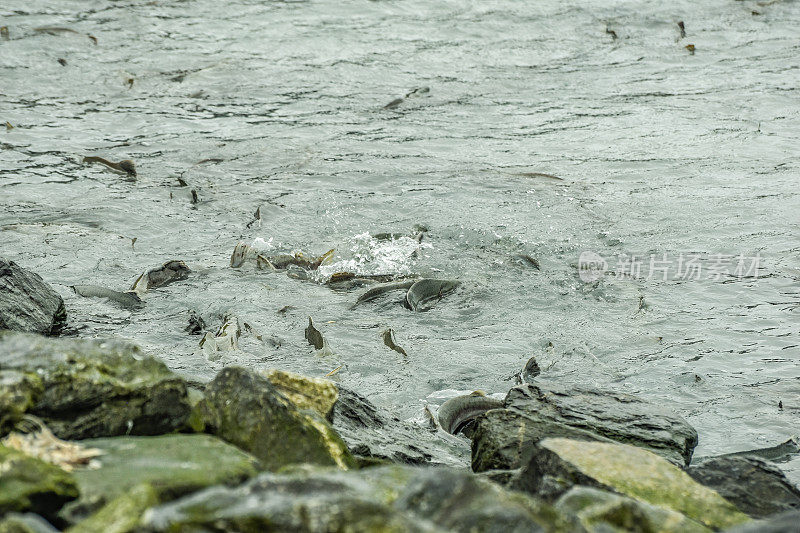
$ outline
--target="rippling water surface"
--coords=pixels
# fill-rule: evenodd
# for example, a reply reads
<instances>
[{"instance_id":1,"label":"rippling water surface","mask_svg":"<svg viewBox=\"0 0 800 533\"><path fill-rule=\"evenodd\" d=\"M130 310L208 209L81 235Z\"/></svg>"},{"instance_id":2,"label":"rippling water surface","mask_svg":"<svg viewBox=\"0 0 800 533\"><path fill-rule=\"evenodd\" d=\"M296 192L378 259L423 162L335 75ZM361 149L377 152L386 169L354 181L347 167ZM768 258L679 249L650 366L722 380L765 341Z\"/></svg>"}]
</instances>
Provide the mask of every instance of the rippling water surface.
<instances>
[{"instance_id":1,"label":"rippling water surface","mask_svg":"<svg viewBox=\"0 0 800 533\"><path fill-rule=\"evenodd\" d=\"M697 456L777 444L798 430L800 338L800 213L798 141L800 134L800 3L736 1L623 2L411 1L9 1L0 6L0 26L8 26L8 40L0 40L0 118L14 127L0 133L0 252L40 274L66 298L72 331L82 336L118 335L134 339L185 375L205 381L224 365L288 369L321 376L341 366L334 378L404 418L422 420L422 407L461 389L505 393L529 357L536 355L545 378L630 392L674 408L701 433ZM350 309L362 290L336 291L321 283L335 271L414 274L462 281L461 287L426 313L410 312L392 296ZM188 280L146 294L144 309L131 311L73 294L69 285L91 283L125 291L143 270L183 258L194 272ZM249 265L235 271L227 263L239 240L273 250L336 255L307 282ZM221 314L234 313L262 336L243 335L239 350L209 362L185 329L190 308L218 328ZM137 181L80 162L84 155L136 160ZM579 278L579 256L587 250L606 258L609 270L597 281ZM310 315L328 340L334 355L317 355L302 334ZM380 335L389 326L408 357L385 348ZM694 258L702 273L680 276L678 262ZM758 272L734 272L740 254L749 268L758 256ZM387 243L370 237L382 231L408 235ZM644 257L639 275L618 258ZM725 255L728 272L712 275L717 254ZM418 225L428 229L420 246L412 237ZM652 275L649 256L668 261ZM786 466L800 480L800 460ZM385 105L423 86L399 105ZM516 254L538 259L538 271ZM247 226L260 205L261 223Z\"/></svg>"}]
</instances>

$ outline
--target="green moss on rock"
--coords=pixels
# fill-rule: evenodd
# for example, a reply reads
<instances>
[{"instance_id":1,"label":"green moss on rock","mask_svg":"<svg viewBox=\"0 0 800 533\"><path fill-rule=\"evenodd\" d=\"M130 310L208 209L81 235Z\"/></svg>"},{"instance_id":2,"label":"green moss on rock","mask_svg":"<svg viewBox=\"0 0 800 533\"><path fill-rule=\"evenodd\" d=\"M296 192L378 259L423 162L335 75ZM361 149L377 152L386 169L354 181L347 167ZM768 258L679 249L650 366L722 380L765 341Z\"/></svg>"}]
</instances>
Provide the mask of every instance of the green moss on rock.
<instances>
[{"instance_id":1,"label":"green moss on rock","mask_svg":"<svg viewBox=\"0 0 800 533\"><path fill-rule=\"evenodd\" d=\"M72 475L58 467L10 448L0 445L0 516L10 512L21 512L30 511L49 518L54 517L63 504L78 497L78 486Z\"/></svg>"},{"instance_id":2,"label":"green moss on rock","mask_svg":"<svg viewBox=\"0 0 800 533\"><path fill-rule=\"evenodd\" d=\"M356 464L345 444L326 420L312 410L301 411L275 388L265 376L237 367L230 367L223 370L207 386L204 399L197 404L191 418L193 427L207 431L253 454L268 470L275 470L290 464L303 463L350 468Z\"/></svg>"},{"instance_id":3,"label":"green moss on rock","mask_svg":"<svg viewBox=\"0 0 800 533\"><path fill-rule=\"evenodd\" d=\"M101 466L97 469L83 469L73 472L81 491L81 499L65 507L62 517L70 523L76 523L111 500L126 494L135 487L145 485L151 487L159 502L167 501L196 490L217 484L234 484L252 477L258 470L258 463L253 457L214 437L207 435L183 435L175 434L152 437L122 437L85 440L80 443L84 446L101 449L105 453L97 458ZM123 507L131 503L123 500L116 505Z\"/></svg>"},{"instance_id":4,"label":"green moss on rock","mask_svg":"<svg viewBox=\"0 0 800 533\"><path fill-rule=\"evenodd\" d=\"M30 379L28 388L33 404L26 407L27 411L41 418L57 437L68 439L76 439L129 434L148 435L167 433L183 426L190 411L185 383L161 362L143 354L137 346L126 342L111 340L102 341L74 339L57 339L28 334L5 332L0 335L0 366L6 371L14 371L30 376L36 376L39 381ZM25 405L24 399L17 405Z\"/></svg>"},{"instance_id":5,"label":"green moss on rock","mask_svg":"<svg viewBox=\"0 0 800 533\"><path fill-rule=\"evenodd\" d=\"M676 511L712 529L720 529L747 522L749 518L716 492L695 482L687 473L656 454L638 447L622 444L583 441L560 438L552 438L541 441L529 464L522 472L516 483L516 487L551 498L559 496L576 484L591 486L619 493L649 504Z\"/></svg>"},{"instance_id":6,"label":"green moss on rock","mask_svg":"<svg viewBox=\"0 0 800 533\"><path fill-rule=\"evenodd\" d=\"M151 485L143 484L137 486L113 499L92 516L68 529L66 533L128 533L141 530L141 519L144 512L149 508L159 503L159 494Z\"/></svg>"}]
</instances>

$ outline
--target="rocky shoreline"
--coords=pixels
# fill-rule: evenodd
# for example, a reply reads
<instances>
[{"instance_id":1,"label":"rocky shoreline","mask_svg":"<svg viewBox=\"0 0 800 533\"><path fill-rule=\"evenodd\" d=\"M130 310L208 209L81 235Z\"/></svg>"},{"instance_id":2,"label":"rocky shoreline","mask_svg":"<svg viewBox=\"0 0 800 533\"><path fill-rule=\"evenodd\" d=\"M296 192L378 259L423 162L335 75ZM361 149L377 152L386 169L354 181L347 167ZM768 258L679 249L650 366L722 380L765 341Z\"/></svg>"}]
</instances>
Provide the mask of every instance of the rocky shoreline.
<instances>
[{"instance_id":1,"label":"rocky shoreline","mask_svg":"<svg viewBox=\"0 0 800 533\"><path fill-rule=\"evenodd\" d=\"M457 429L471 440L472 468L445 465L446 450L429 444L431 433L452 439L433 419L431 428L401 421L357 393L326 379L307 377L277 369L258 371L226 366L207 384L190 383L133 344L119 340L90 340L56 336L65 314L62 300L40 277L9 261L0 260L0 503L0 532L83 531L546 531L550 532L665 531L791 531L800 515L800 491L788 481L773 460L800 451L795 439L775 448L691 461L698 433L681 417L633 396L589 388L571 389L539 379L531 372L499 402L477 402L486 407L466 414Z\"/></svg>"}]
</instances>

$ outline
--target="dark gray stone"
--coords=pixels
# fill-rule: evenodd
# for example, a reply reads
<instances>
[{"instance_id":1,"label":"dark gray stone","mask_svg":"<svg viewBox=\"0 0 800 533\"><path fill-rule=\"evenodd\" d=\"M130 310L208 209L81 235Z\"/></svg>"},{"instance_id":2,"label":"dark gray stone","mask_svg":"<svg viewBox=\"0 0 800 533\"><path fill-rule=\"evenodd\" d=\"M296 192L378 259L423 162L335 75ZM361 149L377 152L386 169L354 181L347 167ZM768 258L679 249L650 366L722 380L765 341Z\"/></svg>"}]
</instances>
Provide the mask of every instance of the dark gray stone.
<instances>
[{"instance_id":1,"label":"dark gray stone","mask_svg":"<svg viewBox=\"0 0 800 533\"><path fill-rule=\"evenodd\" d=\"M753 517L760 518L791 510L800 510L800 491L791 483L777 466L758 457L738 456L720 456L706 459L689 467L687 471L695 480L708 487L712 488L744 512Z\"/></svg>"},{"instance_id":2,"label":"dark gray stone","mask_svg":"<svg viewBox=\"0 0 800 533\"><path fill-rule=\"evenodd\" d=\"M339 387L339 397L334 407L333 425L350 448L354 455L373 460L415 465L432 463L453 465L458 464L468 464L464 450L456 446L451 446L435 434L422 427L402 421L387 411L377 407L364 397L350 390Z\"/></svg>"},{"instance_id":3,"label":"dark gray stone","mask_svg":"<svg viewBox=\"0 0 800 533\"><path fill-rule=\"evenodd\" d=\"M800 529L800 511L790 511L776 515L764 520L759 520L727 530L723 533L797 533Z\"/></svg>"},{"instance_id":4,"label":"dark gray stone","mask_svg":"<svg viewBox=\"0 0 800 533\"><path fill-rule=\"evenodd\" d=\"M505 408L489 411L478 418L470 435L472 442L472 468L477 472L493 469L514 469L528 463L535 444L544 438L556 437L624 443L648 449L677 465L688 465L697 442L697 432L684 420L678 416L633 396L587 388L568 388L554 384L524 384L511 389L504 402Z\"/></svg>"},{"instance_id":5,"label":"dark gray stone","mask_svg":"<svg viewBox=\"0 0 800 533\"><path fill-rule=\"evenodd\" d=\"M40 276L21 267L14 262L0 258L0 329L5 329L49 335L58 333L67 318L63 300L60 295L47 284Z\"/></svg>"}]
</instances>

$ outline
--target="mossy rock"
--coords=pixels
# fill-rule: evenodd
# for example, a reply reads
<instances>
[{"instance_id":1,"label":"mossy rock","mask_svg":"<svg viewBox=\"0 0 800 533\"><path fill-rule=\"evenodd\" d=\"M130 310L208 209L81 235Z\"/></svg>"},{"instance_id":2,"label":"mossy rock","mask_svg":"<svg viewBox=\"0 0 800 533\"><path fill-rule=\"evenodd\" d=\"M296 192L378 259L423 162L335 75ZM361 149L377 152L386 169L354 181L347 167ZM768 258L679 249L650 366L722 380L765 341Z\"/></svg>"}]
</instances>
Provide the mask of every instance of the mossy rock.
<instances>
[{"instance_id":1,"label":"mossy rock","mask_svg":"<svg viewBox=\"0 0 800 533\"><path fill-rule=\"evenodd\" d=\"M328 466L336 466L343 469L354 467L356 463L343 441L327 421L315 412L308 410L302 411L276 389L265 376L237 367L230 367L223 370L207 385L204 398L196 405L192 418L192 426L196 430L209 432L234 445L254 455L269 470L275 470L291 464L306 463Z\"/></svg>"},{"instance_id":2,"label":"mossy rock","mask_svg":"<svg viewBox=\"0 0 800 533\"><path fill-rule=\"evenodd\" d=\"M55 528L52 524L40 516L32 513L10 513L0 520L0 533L58 533L59 530Z\"/></svg>"},{"instance_id":3,"label":"mossy rock","mask_svg":"<svg viewBox=\"0 0 800 533\"><path fill-rule=\"evenodd\" d=\"M30 456L20 451L0 445L0 517L9 512L23 512L30 511L41 515L52 520L64 504L78 497L78 485L71 474L56 466Z\"/></svg>"},{"instance_id":4,"label":"mossy rock","mask_svg":"<svg viewBox=\"0 0 800 533\"><path fill-rule=\"evenodd\" d=\"M113 499L128 494L135 486L148 485L157 497L157 502L163 502L215 484L236 484L257 474L259 464L255 458L210 435L187 435L175 434L152 437L120 437L80 441L82 446L101 449L104 453L97 458L101 466L97 469L82 469L74 471L74 476L80 488L81 498L63 508L62 517L69 523L77 523ZM127 504L123 501L117 505L123 507Z\"/></svg>"},{"instance_id":5,"label":"mossy rock","mask_svg":"<svg viewBox=\"0 0 800 533\"><path fill-rule=\"evenodd\" d=\"M40 417L56 436L68 440L129 434L138 435L156 435L170 432L183 426L191 410L187 397L186 383L173 373L162 362L145 355L136 345L116 340L97 341L93 340L48 338L30 334L2 332L0 336L0 368L25 374L28 378L26 389L16 392L19 406L26 405L27 412ZM25 393L30 395L30 402L24 399Z\"/></svg>"},{"instance_id":6,"label":"mossy rock","mask_svg":"<svg viewBox=\"0 0 800 533\"><path fill-rule=\"evenodd\" d=\"M582 526L590 533L630 532L635 533L710 533L710 529L676 511L652 505L621 495L593 488L576 486L560 498L555 504L557 510L577 516Z\"/></svg>"},{"instance_id":7,"label":"mossy rock","mask_svg":"<svg viewBox=\"0 0 800 533\"><path fill-rule=\"evenodd\" d=\"M750 521L749 517L713 490L697 483L684 471L658 455L638 447L624 444L584 441L560 438L548 438L539 443L528 465L514 482L513 487L539 495L547 499L554 500L575 485L584 485L618 493L649 504L679 512L711 529L721 529Z\"/></svg>"},{"instance_id":8,"label":"mossy rock","mask_svg":"<svg viewBox=\"0 0 800 533\"><path fill-rule=\"evenodd\" d=\"M25 373L15 370L0 370L0 436L4 436L13 429L24 413L33 407L35 399L41 396L43 389L41 379L33 373Z\"/></svg>"},{"instance_id":9,"label":"mossy rock","mask_svg":"<svg viewBox=\"0 0 800 533\"><path fill-rule=\"evenodd\" d=\"M272 369L262 373L278 391L300 409L308 409L316 412L330 421L332 417L334 406L339 397L338 388L332 381L321 378L313 378L290 372Z\"/></svg>"},{"instance_id":10,"label":"mossy rock","mask_svg":"<svg viewBox=\"0 0 800 533\"><path fill-rule=\"evenodd\" d=\"M142 526L147 530L177 532L204 531L229 531L250 532L273 531L318 532L325 531L380 532L460 532L504 533L521 532L577 533L583 530L577 522L545 503L536 501L526 495L505 490L464 470L410 467L397 465L350 471L304 465L279 473L265 473L237 488L214 487L149 510L145 515Z\"/></svg>"},{"instance_id":11,"label":"mossy rock","mask_svg":"<svg viewBox=\"0 0 800 533\"><path fill-rule=\"evenodd\" d=\"M147 509L159 503L159 494L151 485L143 484L135 487L129 491L118 496L109 502L93 515L67 530L68 533L128 533L141 530L141 522L142 516Z\"/></svg>"}]
</instances>

